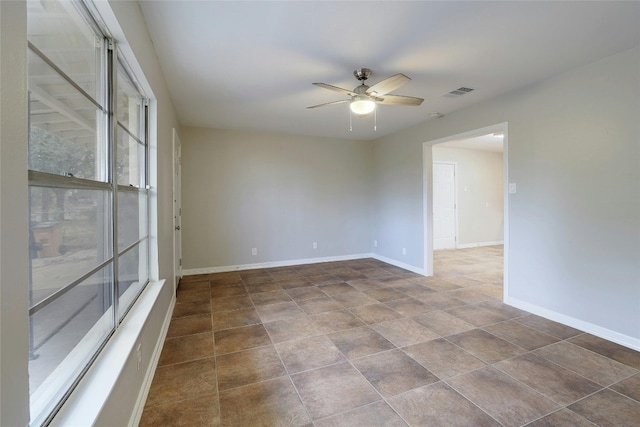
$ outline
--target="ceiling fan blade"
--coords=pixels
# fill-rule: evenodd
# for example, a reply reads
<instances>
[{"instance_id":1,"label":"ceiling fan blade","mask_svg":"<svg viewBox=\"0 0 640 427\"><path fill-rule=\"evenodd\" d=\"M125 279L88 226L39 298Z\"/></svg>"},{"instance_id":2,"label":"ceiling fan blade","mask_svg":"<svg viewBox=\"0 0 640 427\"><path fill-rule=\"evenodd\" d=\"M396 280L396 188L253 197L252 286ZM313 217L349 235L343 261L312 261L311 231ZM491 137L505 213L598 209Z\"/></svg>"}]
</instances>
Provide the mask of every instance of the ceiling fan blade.
<instances>
[{"instance_id":1,"label":"ceiling fan blade","mask_svg":"<svg viewBox=\"0 0 640 427\"><path fill-rule=\"evenodd\" d=\"M345 89L335 86L324 83L313 83L314 85L327 89L344 94L346 94L352 96L356 96L357 94L349 90Z\"/></svg>"},{"instance_id":2,"label":"ceiling fan blade","mask_svg":"<svg viewBox=\"0 0 640 427\"><path fill-rule=\"evenodd\" d=\"M381 97L391 92L412 80L402 73L398 73L370 87L366 92L373 96Z\"/></svg>"},{"instance_id":3,"label":"ceiling fan blade","mask_svg":"<svg viewBox=\"0 0 640 427\"><path fill-rule=\"evenodd\" d=\"M320 107L328 106L330 105L339 104L343 103L350 102L350 100L338 100L340 101L336 101L320 104L316 105L307 107L307 109L312 109Z\"/></svg>"},{"instance_id":4,"label":"ceiling fan blade","mask_svg":"<svg viewBox=\"0 0 640 427\"><path fill-rule=\"evenodd\" d=\"M424 99L420 98L406 96L396 95L388 95L376 99L376 103L383 105L398 105L417 106L421 105Z\"/></svg>"}]
</instances>

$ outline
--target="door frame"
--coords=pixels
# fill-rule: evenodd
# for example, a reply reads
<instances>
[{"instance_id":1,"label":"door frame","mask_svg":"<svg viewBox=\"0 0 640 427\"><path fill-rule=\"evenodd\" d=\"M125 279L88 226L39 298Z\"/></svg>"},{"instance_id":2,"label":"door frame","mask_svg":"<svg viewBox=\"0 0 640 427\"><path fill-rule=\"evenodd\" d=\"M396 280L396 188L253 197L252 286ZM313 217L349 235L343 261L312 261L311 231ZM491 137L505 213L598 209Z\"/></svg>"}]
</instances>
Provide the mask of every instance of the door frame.
<instances>
[{"instance_id":1,"label":"door frame","mask_svg":"<svg viewBox=\"0 0 640 427\"><path fill-rule=\"evenodd\" d=\"M173 127L173 134L172 145L173 153L172 157L173 161L172 168L172 189L173 229L173 252L174 290L177 290L179 281L182 277L182 248L181 225L181 142L177 130Z\"/></svg>"},{"instance_id":2,"label":"door frame","mask_svg":"<svg viewBox=\"0 0 640 427\"><path fill-rule=\"evenodd\" d=\"M429 141L423 142L423 216L424 270L426 276L433 276L433 216L432 209L433 203L432 172L432 146L441 143L476 137L492 133L503 132L503 192L504 206L503 210L504 222L504 252L503 273L504 277L503 298L508 294L509 284L510 236L509 229L509 195L508 140L508 121Z\"/></svg>"},{"instance_id":3,"label":"door frame","mask_svg":"<svg viewBox=\"0 0 640 427\"><path fill-rule=\"evenodd\" d=\"M458 202L457 179L457 162L445 161L432 161L432 167L434 163L435 164L441 164L452 165L454 168L454 184L453 193L454 203L454 229L455 237L454 244L453 248L447 248L450 249L457 249L458 245ZM432 171L432 185L433 183L433 169ZM432 204L432 209L434 206Z\"/></svg>"}]
</instances>

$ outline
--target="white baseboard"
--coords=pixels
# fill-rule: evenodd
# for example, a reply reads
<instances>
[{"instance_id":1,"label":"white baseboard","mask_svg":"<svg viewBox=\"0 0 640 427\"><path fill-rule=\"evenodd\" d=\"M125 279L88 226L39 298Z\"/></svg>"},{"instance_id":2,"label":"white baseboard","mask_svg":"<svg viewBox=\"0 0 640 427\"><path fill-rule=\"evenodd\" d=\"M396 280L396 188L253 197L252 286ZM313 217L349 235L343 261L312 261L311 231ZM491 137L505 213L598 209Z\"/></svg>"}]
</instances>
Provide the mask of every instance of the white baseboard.
<instances>
[{"instance_id":1,"label":"white baseboard","mask_svg":"<svg viewBox=\"0 0 640 427\"><path fill-rule=\"evenodd\" d=\"M369 252L365 254L358 254L326 257L301 259L269 262L249 264L235 265L190 269L183 269L183 276L215 273L265 268L282 267L286 267L298 265L310 264L326 262L343 261L368 258L372 258L375 256Z\"/></svg>"},{"instance_id":2,"label":"white baseboard","mask_svg":"<svg viewBox=\"0 0 640 427\"><path fill-rule=\"evenodd\" d=\"M640 352L640 339L619 333L615 331L556 312L515 298L505 297L504 303L548 319L574 328L593 335L635 350Z\"/></svg>"},{"instance_id":3,"label":"white baseboard","mask_svg":"<svg viewBox=\"0 0 640 427\"><path fill-rule=\"evenodd\" d=\"M464 244L458 244L455 248L460 249L472 248L488 246L503 245L505 241L491 241L489 242L483 242Z\"/></svg>"},{"instance_id":4,"label":"white baseboard","mask_svg":"<svg viewBox=\"0 0 640 427\"><path fill-rule=\"evenodd\" d=\"M130 427L134 427L139 425L143 412L146 401L154 376L163 347L171 320L176 301L175 291L174 293L169 308L165 316L159 337L156 343L140 392L136 401L132 415L129 424Z\"/></svg>"},{"instance_id":5,"label":"white baseboard","mask_svg":"<svg viewBox=\"0 0 640 427\"><path fill-rule=\"evenodd\" d=\"M402 262L397 260L380 255L376 254L370 255L375 259L395 266L424 276L427 276L426 271L422 268L416 267Z\"/></svg>"}]
</instances>

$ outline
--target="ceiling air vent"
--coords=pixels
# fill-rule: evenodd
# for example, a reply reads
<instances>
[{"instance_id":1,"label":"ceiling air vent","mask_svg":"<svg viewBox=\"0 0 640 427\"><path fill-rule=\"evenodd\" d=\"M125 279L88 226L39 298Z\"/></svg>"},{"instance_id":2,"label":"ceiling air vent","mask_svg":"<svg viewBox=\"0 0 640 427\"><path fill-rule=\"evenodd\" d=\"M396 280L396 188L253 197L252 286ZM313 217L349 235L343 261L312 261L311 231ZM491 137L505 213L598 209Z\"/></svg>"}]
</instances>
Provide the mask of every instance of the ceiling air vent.
<instances>
[{"instance_id":1,"label":"ceiling air vent","mask_svg":"<svg viewBox=\"0 0 640 427\"><path fill-rule=\"evenodd\" d=\"M473 88L465 87L464 86L453 90L443 95L443 96L448 97L458 97L469 93L475 90Z\"/></svg>"}]
</instances>

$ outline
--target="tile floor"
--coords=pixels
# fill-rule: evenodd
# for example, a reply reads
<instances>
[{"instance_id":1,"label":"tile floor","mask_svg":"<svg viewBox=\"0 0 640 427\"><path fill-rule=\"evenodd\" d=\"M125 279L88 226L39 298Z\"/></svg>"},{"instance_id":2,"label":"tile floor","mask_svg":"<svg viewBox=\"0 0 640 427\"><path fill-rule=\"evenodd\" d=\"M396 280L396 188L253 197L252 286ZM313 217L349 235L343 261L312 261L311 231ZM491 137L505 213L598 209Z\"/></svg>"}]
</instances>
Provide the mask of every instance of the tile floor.
<instances>
[{"instance_id":1,"label":"tile floor","mask_svg":"<svg viewBox=\"0 0 640 427\"><path fill-rule=\"evenodd\" d=\"M502 246L435 253L435 277L426 278L372 259L184 277L179 288L176 307L142 417L141 426L407 426L640 426L640 353L502 304Z\"/></svg>"}]
</instances>

